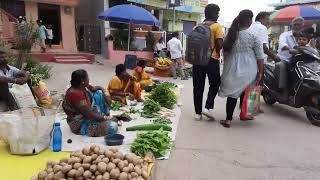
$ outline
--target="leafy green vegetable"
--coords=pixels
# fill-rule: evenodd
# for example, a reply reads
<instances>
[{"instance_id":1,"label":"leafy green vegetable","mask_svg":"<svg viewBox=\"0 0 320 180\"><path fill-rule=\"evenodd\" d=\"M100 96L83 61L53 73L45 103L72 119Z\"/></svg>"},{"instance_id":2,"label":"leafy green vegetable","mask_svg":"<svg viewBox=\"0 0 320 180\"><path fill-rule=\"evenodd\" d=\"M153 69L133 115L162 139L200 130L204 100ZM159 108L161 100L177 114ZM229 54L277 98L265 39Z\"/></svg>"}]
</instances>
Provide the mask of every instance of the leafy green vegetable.
<instances>
[{"instance_id":1,"label":"leafy green vegetable","mask_svg":"<svg viewBox=\"0 0 320 180\"><path fill-rule=\"evenodd\" d=\"M161 129L157 131L152 131L145 133L139 134L137 138L134 141L131 147L131 151L135 154L139 156L143 157L148 153L150 152L154 154L156 158L163 157L166 153L172 146L172 141L170 137L168 132Z\"/></svg>"},{"instance_id":2,"label":"leafy green vegetable","mask_svg":"<svg viewBox=\"0 0 320 180\"><path fill-rule=\"evenodd\" d=\"M148 118L148 119L153 118L157 118L161 117L159 115L144 113L143 111L141 114L141 117Z\"/></svg>"},{"instance_id":3,"label":"leafy green vegetable","mask_svg":"<svg viewBox=\"0 0 320 180\"><path fill-rule=\"evenodd\" d=\"M126 128L126 131L143 131L158 130L162 129L166 131L172 131L172 128L169 126L165 124L142 124L144 125L140 125L129 127Z\"/></svg>"},{"instance_id":4,"label":"leafy green vegetable","mask_svg":"<svg viewBox=\"0 0 320 180\"><path fill-rule=\"evenodd\" d=\"M163 84L158 86L151 92L151 94L149 98L157 102L163 107L170 109L173 109L175 104L177 103L177 98L175 94L168 85L165 84L164 86Z\"/></svg>"},{"instance_id":5,"label":"leafy green vegetable","mask_svg":"<svg viewBox=\"0 0 320 180\"><path fill-rule=\"evenodd\" d=\"M171 82L164 82L159 85L158 86L169 88L172 88L170 89L175 88L177 87L177 85Z\"/></svg>"},{"instance_id":6,"label":"leafy green vegetable","mask_svg":"<svg viewBox=\"0 0 320 180\"><path fill-rule=\"evenodd\" d=\"M154 113L156 113L161 110L161 108L160 104L151 99L146 99L144 102L143 112L142 115L141 113L142 117L149 118L153 118L155 117Z\"/></svg>"},{"instance_id":7,"label":"leafy green vegetable","mask_svg":"<svg viewBox=\"0 0 320 180\"><path fill-rule=\"evenodd\" d=\"M116 101L113 101L111 105L111 109L114 111L116 111L121 110L119 109L123 106L120 102Z\"/></svg>"},{"instance_id":8,"label":"leafy green vegetable","mask_svg":"<svg viewBox=\"0 0 320 180\"><path fill-rule=\"evenodd\" d=\"M155 124L166 124L164 125L172 124L172 121L170 119L166 118L165 118L159 117L161 118L157 118L151 121Z\"/></svg>"}]
</instances>

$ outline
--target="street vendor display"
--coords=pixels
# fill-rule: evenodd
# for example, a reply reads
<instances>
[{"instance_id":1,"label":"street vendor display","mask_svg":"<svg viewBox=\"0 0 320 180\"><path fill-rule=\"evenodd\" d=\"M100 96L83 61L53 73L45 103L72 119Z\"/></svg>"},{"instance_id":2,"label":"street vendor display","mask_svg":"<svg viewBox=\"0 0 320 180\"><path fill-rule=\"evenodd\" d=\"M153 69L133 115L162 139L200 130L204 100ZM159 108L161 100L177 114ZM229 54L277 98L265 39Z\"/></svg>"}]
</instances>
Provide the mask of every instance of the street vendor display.
<instances>
[{"instance_id":1,"label":"street vendor display","mask_svg":"<svg viewBox=\"0 0 320 180\"><path fill-rule=\"evenodd\" d=\"M171 66L172 62L170 59L166 58L158 58L158 60L156 62L154 69L154 75L156 76L165 77L169 77L171 72L172 68Z\"/></svg>"},{"instance_id":2,"label":"street vendor display","mask_svg":"<svg viewBox=\"0 0 320 180\"><path fill-rule=\"evenodd\" d=\"M146 64L146 62L142 60L140 60L137 64L136 68L134 69L133 76L137 80L141 87L142 88L147 87L145 86L149 86L153 84L153 81L148 73L147 74L145 70Z\"/></svg>"},{"instance_id":3,"label":"street vendor display","mask_svg":"<svg viewBox=\"0 0 320 180\"><path fill-rule=\"evenodd\" d=\"M148 180L150 175L150 171L153 165L153 161L151 157L142 158L133 154L124 154L115 148L105 149L95 145L90 146L92 147L87 147L79 151L76 151L71 154L69 158L62 158L59 162L51 161L47 162L46 168L31 179L36 180L41 180L52 179L56 180L69 179L86 179L107 180L111 179L116 180Z\"/></svg>"},{"instance_id":4,"label":"street vendor display","mask_svg":"<svg viewBox=\"0 0 320 180\"><path fill-rule=\"evenodd\" d=\"M136 82L134 78L128 74L124 65L119 63L116 67L115 72L116 75L112 77L112 78L108 84L107 89L108 92L111 96L112 100L119 101L124 104L127 104L127 97L129 97L131 101L132 100L138 100L136 101L141 102L143 101L141 97L141 89L140 84Z\"/></svg>"}]
</instances>

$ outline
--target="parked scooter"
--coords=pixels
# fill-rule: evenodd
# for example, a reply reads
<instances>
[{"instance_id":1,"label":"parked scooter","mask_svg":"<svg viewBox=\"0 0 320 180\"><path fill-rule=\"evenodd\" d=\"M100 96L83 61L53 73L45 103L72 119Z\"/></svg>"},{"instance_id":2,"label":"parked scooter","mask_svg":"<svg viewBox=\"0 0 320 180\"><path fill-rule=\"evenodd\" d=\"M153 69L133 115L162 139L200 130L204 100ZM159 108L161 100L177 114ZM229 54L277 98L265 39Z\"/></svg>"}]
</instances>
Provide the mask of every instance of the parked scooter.
<instances>
[{"instance_id":1,"label":"parked scooter","mask_svg":"<svg viewBox=\"0 0 320 180\"><path fill-rule=\"evenodd\" d=\"M302 107L305 109L308 120L315 126L320 126L320 56L317 50L310 48L306 47L299 50L302 52L292 58L293 62L289 66L288 70L287 91L287 97L284 97L283 89L280 89L278 85L279 84L277 75L275 75L275 64L270 63L265 66L264 76L263 91L263 97L266 104L271 105L275 104L277 102L296 108L300 108Z\"/></svg>"}]
</instances>

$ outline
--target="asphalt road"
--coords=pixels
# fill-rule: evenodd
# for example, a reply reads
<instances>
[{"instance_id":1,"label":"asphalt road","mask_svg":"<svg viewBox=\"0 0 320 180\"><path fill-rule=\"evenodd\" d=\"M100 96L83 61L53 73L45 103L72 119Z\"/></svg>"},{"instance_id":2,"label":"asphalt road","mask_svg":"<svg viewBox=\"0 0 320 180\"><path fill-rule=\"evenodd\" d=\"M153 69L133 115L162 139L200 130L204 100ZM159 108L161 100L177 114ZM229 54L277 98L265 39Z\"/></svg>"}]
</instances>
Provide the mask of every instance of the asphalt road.
<instances>
[{"instance_id":1,"label":"asphalt road","mask_svg":"<svg viewBox=\"0 0 320 180\"><path fill-rule=\"evenodd\" d=\"M262 100L262 109L266 112L257 117L255 121L247 122L240 122L238 117L239 111L235 112L235 116L231 129L226 129L221 126L218 121L225 118L225 99L216 98L215 113L217 121L210 122L205 120L198 122L193 120L192 80L188 81L181 81L185 87L183 90L182 99L183 104L181 117L174 149L169 160L158 162L156 168L156 180L266 180L315 180L320 179L320 159L318 153L320 153L320 128L310 125L305 115L304 109L295 109L285 106L277 104L273 106L266 106ZM71 71L80 68L88 70L91 82L104 87L113 74L114 68L114 64L107 63L104 65L70 65L54 64L53 77L47 81L50 89L60 91L64 89L69 82Z\"/></svg>"}]
</instances>

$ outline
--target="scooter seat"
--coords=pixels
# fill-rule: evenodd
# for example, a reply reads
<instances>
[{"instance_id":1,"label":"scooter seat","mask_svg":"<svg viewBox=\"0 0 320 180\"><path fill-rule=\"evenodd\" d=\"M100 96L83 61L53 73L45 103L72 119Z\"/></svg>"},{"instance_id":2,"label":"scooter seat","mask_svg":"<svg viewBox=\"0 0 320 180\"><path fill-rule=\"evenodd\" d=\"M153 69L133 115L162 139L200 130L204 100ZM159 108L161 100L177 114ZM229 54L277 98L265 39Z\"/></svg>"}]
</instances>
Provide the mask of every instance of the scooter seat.
<instances>
[{"instance_id":1,"label":"scooter seat","mask_svg":"<svg viewBox=\"0 0 320 180\"><path fill-rule=\"evenodd\" d=\"M270 69L272 71L276 70L275 69L275 64L270 62L268 62L265 64L266 68Z\"/></svg>"}]
</instances>

